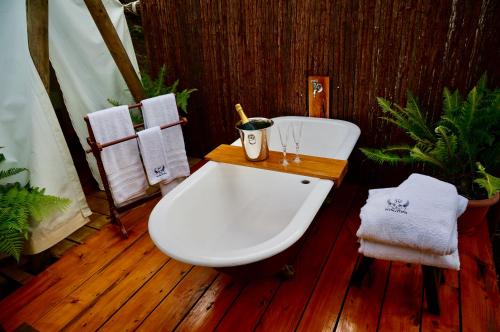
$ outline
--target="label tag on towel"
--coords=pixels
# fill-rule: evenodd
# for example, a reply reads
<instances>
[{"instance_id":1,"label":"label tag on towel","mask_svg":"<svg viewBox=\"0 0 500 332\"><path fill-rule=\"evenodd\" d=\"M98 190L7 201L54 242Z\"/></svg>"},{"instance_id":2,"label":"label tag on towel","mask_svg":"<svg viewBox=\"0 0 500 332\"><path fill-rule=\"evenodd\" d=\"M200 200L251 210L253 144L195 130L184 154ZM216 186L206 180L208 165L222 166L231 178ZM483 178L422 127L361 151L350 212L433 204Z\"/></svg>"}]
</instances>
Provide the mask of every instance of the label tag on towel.
<instances>
[{"instance_id":1,"label":"label tag on towel","mask_svg":"<svg viewBox=\"0 0 500 332\"><path fill-rule=\"evenodd\" d=\"M167 166L164 165L154 168L154 173L156 177L160 177L165 175L167 174L166 171L166 167Z\"/></svg>"},{"instance_id":2,"label":"label tag on towel","mask_svg":"<svg viewBox=\"0 0 500 332\"><path fill-rule=\"evenodd\" d=\"M410 203L408 199L405 203L404 201L400 199L396 199L392 200L391 199L387 199L387 206L384 211L389 211L398 213L407 214L406 209L409 205Z\"/></svg>"}]
</instances>

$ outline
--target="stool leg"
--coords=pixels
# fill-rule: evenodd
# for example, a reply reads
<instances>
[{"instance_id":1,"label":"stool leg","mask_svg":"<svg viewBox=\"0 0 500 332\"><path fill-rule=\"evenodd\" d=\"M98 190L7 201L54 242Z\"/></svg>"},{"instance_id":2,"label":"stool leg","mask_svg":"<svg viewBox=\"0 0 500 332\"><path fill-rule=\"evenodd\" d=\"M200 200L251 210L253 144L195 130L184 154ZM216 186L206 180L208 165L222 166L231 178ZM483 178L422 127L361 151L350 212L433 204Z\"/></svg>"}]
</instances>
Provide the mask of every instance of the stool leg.
<instances>
[{"instance_id":1,"label":"stool leg","mask_svg":"<svg viewBox=\"0 0 500 332\"><path fill-rule=\"evenodd\" d=\"M446 281L444 274L442 270L443 269L437 269L438 282L439 285L444 284Z\"/></svg>"},{"instance_id":2,"label":"stool leg","mask_svg":"<svg viewBox=\"0 0 500 332\"><path fill-rule=\"evenodd\" d=\"M424 287L428 309L431 314L439 315L440 313L439 297L438 297L436 281L436 269L433 267L422 265Z\"/></svg>"},{"instance_id":3,"label":"stool leg","mask_svg":"<svg viewBox=\"0 0 500 332\"><path fill-rule=\"evenodd\" d=\"M362 281L364 276L368 271L370 266L374 260L374 258L368 257L367 257L363 255L360 262L357 267L353 273L352 278L352 283L355 285L360 285Z\"/></svg>"}]
</instances>

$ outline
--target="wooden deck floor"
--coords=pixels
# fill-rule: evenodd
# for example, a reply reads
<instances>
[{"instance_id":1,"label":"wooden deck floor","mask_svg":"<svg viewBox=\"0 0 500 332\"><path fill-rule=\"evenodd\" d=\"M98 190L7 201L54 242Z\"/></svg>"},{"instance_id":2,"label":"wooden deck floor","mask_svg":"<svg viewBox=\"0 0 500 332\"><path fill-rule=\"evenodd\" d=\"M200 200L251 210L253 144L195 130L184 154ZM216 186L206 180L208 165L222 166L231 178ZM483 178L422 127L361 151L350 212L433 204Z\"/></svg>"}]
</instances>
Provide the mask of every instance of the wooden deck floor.
<instances>
[{"instance_id":1,"label":"wooden deck floor","mask_svg":"<svg viewBox=\"0 0 500 332\"><path fill-rule=\"evenodd\" d=\"M332 202L323 206L301 242L301 249L295 261L296 274L294 278L285 281L272 277L246 282L235 280L210 268L192 266L169 258L155 248L147 232L147 218L156 201L151 202L130 212L127 217L138 224L126 240L121 239L117 229L109 224L82 244L72 248L57 262L0 303L0 321L7 331L13 330L24 323L42 331L72 330L79 331L126 331L130 330L153 331L295 331L421 331L500 331L499 294L496 283L490 244L486 227L473 234L462 234L459 242L462 267L461 272L445 271L445 283L438 288L443 313L438 317L426 313L420 268L414 265L376 261L360 286L351 285L350 280L358 258L355 233L359 224L359 210L365 199L366 191L346 182L334 195Z\"/></svg>"}]
</instances>

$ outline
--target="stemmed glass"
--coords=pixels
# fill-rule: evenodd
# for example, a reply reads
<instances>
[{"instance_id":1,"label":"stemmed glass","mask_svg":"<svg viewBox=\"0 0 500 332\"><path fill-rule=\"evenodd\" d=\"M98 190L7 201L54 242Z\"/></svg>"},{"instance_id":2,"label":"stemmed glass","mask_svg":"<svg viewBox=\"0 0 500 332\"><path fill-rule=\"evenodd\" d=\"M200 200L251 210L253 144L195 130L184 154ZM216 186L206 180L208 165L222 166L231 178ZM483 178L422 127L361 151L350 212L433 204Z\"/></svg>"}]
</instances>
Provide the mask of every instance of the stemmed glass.
<instances>
[{"instance_id":1,"label":"stemmed glass","mask_svg":"<svg viewBox=\"0 0 500 332\"><path fill-rule=\"evenodd\" d=\"M292 125L292 134L295 145L296 150L296 154L294 160L292 160L296 163L300 163L301 161L300 157L299 156L299 146L300 140L302 135L303 123L302 121L298 122L293 122Z\"/></svg>"},{"instance_id":2,"label":"stemmed glass","mask_svg":"<svg viewBox=\"0 0 500 332\"><path fill-rule=\"evenodd\" d=\"M284 166L288 166L288 162L286 158L286 152L288 139L289 129L289 125L281 124L277 124L278 132L279 132L280 142L282 147L283 159L281 163Z\"/></svg>"}]
</instances>

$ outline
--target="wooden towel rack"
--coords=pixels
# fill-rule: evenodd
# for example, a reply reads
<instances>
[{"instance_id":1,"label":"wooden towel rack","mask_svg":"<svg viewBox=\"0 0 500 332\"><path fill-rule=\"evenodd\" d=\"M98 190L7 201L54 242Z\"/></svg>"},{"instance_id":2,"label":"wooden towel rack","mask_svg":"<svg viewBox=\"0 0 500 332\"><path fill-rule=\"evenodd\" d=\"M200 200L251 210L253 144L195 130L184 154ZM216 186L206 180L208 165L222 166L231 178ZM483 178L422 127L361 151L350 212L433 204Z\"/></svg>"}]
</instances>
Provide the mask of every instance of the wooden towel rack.
<instances>
[{"instance_id":1,"label":"wooden towel rack","mask_svg":"<svg viewBox=\"0 0 500 332\"><path fill-rule=\"evenodd\" d=\"M89 135L87 139L90 149L85 151L88 153L93 153L97 163L99 173L102 181L109 207L110 212L111 222L119 227L122 234L127 239L129 228L125 225L120 217L124 213L135 207L136 207L151 199L161 195L161 191L156 191L136 198L125 204L118 206L115 205L111 192L108 179L102 162L101 153L104 148L137 138L137 134L132 135L108 142L97 142L89 120L88 116L85 116L84 119L86 123ZM183 125L187 123L187 118L181 117L179 121L166 124L160 126L161 130L178 125ZM129 105L129 109L137 108L141 108L142 104L137 104ZM134 125L134 129L142 128L145 124L141 123L141 124Z\"/></svg>"}]
</instances>

